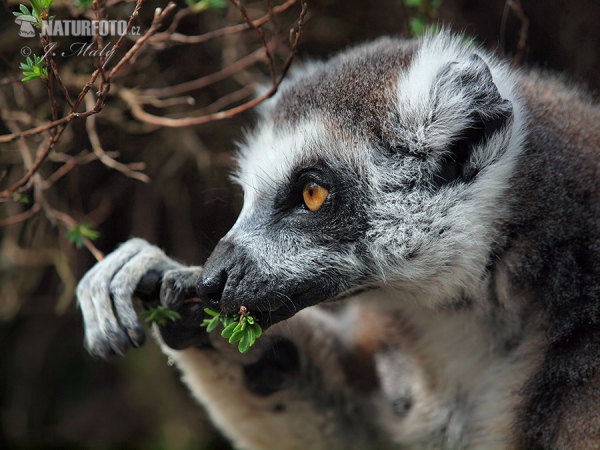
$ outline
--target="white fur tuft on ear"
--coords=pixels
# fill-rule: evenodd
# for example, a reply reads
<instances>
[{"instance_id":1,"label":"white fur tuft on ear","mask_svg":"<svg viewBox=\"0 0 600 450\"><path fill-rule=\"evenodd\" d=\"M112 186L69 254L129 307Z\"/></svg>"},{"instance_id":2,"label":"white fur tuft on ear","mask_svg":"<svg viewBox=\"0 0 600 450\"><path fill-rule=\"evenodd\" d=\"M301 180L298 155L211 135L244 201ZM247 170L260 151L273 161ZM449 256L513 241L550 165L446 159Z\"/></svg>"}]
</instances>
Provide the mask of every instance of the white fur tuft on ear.
<instances>
[{"instance_id":1,"label":"white fur tuft on ear","mask_svg":"<svg viewBox=\"0 0 600 450\"><path fill-rule=\"evenodd\" d=\"M485 120L512 115L511 103L515 100L512 77L502 63L487 55L483 50L463 42L460 37L443 32L436 35L425 37L408 70L401 74L398 83L397 118L406 149L415 154L426 154L444 149L450 141L471 125L475 114Z\"/></svg>"}]
</instances>

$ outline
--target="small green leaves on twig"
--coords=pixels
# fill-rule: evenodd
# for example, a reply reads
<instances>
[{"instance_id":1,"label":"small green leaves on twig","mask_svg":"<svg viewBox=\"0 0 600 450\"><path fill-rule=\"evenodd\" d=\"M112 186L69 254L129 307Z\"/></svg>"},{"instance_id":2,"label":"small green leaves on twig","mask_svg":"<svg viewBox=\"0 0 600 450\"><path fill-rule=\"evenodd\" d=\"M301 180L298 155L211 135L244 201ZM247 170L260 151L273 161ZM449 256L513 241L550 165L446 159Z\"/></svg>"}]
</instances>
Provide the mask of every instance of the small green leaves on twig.
<instances>
[{"instance_id":1,"label":"small green leaves on twig","mask_svg":"<svg viewBox=\"0 0 600 450\"><path fill-rule=\"evenodd\" d=\"M65 237L79 249L85 245L85 237L91 240L95 240L99 237L99 233L91 228L89 224L85 223L80 224L78 222L74 227L65 233Z\"/></svg>"},{"instance_id":2,"label":"small green leaves on twig","mask_svg":"<svg viewBox=\"0 0 600 450\"><path fill-rule=\"evenodd\" d=\"M190 7L191 10L197 13L205 10L214 9L225 9L229 1L225 0L186 0L186 4Z\"/></svg>"},{"instance_id":3,"label":"small green leaves on twig","mask_svg":"<svg viewBox=\"0 0 600 450\"><path fill-rule=\"evenodd\" d=\"M203 309L211 318L205 319L201 325L206 327L209 333L215 330L220 323L224 328L221 333L221 336L229 340L229 344L234 344L239 342L238 349L241 353L245 353L255 342L262 334L262 329L254 317L251 316L246 307L241 306L239 313L225 316L209 308Z\"/></svg>"},{"instance_id":4,"label":"small green leaves on twig","mask_svg":"<svg viewBox=\"0 0 600 450\"><path fill-rule=\"evenodd\" d=\"M178 312L171 310L167 309L160 305L157 305L155 308L144 311L140 313L140 316L144 318L149 325L155 323L161 326L165 326L168 320L175 321L181 318L181 316Z\"/></svg>"},{"instance_id":5,"label":"small green leaves on twig","mask_svg":"<svg viewBox=\"0 0 600 450\"><path fill-rule=\"evenodd\" d=\"M21 21L26 21L35 24L39 23L37 18L34 14L34 10L30 11L29 10L26 6L21 4L22 5L19 5L20 12L13 12L13 15L20 18Z\"/></svg>"},{"instance_id":6,"label":"small green leaves on twig","mask_svg":"<svg viewBox=\"0 0 600 450\"><path fill-rule=\"evenodd\" d=\"M26 58L26 63L21 63L20 68L23 72L24 78L20 81L27 82L33 80L37 78L42 78L44 81L48 76L48 71L46 67L44 67L45 62L43 57L38 57L37 55L33 55L33 59L29 57Z\"/></svg>"},{"instance_id":7,"label":"small green leaves on twig","mask_svg":"<svg viewBox=\"0 0 600 450\"><path fill-rule=\"evenodd\" d=\"M43 20L51 20L54 18L49 16L49 10L54 0L29 0L31 7L31 11L24 5L19 5L20 12L12 12L17 17L21 17L21 20L25 20L33 23L37 26L40 26Z\"/></svg>"}]
</instances>

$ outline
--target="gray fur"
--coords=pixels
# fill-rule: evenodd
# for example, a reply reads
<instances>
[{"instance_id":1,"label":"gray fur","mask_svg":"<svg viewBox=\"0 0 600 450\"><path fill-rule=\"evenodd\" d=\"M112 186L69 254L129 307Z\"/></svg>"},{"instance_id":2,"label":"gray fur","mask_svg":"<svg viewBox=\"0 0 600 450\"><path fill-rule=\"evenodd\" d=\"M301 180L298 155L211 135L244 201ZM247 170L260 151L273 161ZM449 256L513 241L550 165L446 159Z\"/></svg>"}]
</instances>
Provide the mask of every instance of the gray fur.
<instances>
[{"instance_id":1,"label":"gray fur","mask_svg":"<svg viewBox=\"0 0 600 450\"><path fill-rule=\"evenodd\" d=\"M600 197L598 171L600 164L600 109L582 92L540 73L511 70L503 61L444 32L413 42L386 38L348 50L326 62L313 63L290 77L277 95L262 106L259 124L240 148L236 178L245 190L245 203L238 220L203 267L184 268L141 239L129 241L87 273L76 291L86 324L86 345L93 354L123 353L130 344L140 345L142 332L131 308L131 296L155 291L164 305L182 312L183 320L157 331L164 350L177 364L192 392L237 447L250 449L389 448L396 446L414 449L599 448L600 371L597 353L600 340ZM183 301L197 290L202 301L228 314L246 305L268 331L245 356L218 337L206 335L197 325L203 317L201 304ZM327 200L316 213L302 206L302 185L313 181L329 189ZM347 298L330 312L315 304Z\"/></svg>"}]
</instances>

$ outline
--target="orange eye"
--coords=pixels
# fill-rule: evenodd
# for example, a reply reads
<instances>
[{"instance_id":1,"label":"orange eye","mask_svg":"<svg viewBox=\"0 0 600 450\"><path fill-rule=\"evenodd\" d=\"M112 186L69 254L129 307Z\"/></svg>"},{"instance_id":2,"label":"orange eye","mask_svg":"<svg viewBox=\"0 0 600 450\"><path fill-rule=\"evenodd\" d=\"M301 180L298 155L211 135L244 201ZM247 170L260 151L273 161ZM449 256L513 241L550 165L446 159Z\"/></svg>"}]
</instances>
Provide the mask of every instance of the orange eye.
<instances>
[{"instance_id":1,"label":"orange eye","mask_svg":"<svg viewBox=\"0 0 600 450\"><path fill-rule=\"evenodd\" d=\"M328 190L325 188L313 182L309 182L304 186L303 193L303 199L305 204L308 209L314 212L318 211L321 207L325 201L328 195Z\"/></svg>"}]
</instances>

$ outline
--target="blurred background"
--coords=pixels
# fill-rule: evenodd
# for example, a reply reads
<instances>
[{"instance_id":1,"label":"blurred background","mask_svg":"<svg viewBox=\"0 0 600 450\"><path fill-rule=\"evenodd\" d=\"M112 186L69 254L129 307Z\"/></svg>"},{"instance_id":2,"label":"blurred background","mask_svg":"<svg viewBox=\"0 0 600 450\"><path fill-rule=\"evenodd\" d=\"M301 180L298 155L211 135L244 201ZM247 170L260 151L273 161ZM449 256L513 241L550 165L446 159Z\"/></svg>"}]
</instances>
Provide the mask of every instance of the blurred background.
<instances>
[{"instance_id":1,"label":"blurred background","mask_svg":"<svg viewBox=\"0 0 600 450\"><path fill-rule=\"evenodd\" d=\"M152 340L121 358L104 361L91 358L83 348L82 322L72 294L77 281L95 263L94 250L107 253L132 235L145 238L184 263L201 264L234 221L241 204L241 192L228 181L236 145L254 121L252 109L230 118L190 127L166 127L164 119L190 119L251 101L257 83L269 85L269 65L264 62L264 42L271 46L272 67L278 76L290 51L287 32L298 23L301 1L245 2L247 16L254 19L273 13L264 24L265 41L252 29L205 40L191 37L245 22L237 6L220 0L177 0L175 10L158 26L158 31L122 69L105 96L103 110L92 119L72 121L32 179L0 201L0 448L71 448L228 449L227 441L213 429L201 406L196 405ZM466 34L520 66L534 66L560 73L596 93L600 88L600 1L596 0L488 0L310 0L293 66L303 59L325 57L349 45L384 35L411 36L439 23ZM41 79L21 82L26 47L39 56L43 53L41 39L21 37L13 13L29 1L3 0L0 20L0 135L11 135L68 115L70 106L58 82L48 88ZM51 134L44 132L25 139L0 139L0 191L7 192L46 147ZM73 53L81 48L72 46L87 39L64 36L54 40L71 53L53 59L73 103L99 62L97 57ZM94 18L99 11L110 19L128 19L135 4L128 0L55 0L49 11L58 19ZM135 23L143 34L150 28L155 7L166 7L166 1L146 0ZM91 109L97 99L98 81L85 98L79 112ZM126 38L109 67L125 54L138 37ZM114 44L117 38L107 36L103 45Z\"/></svg>"}]
</instances>

